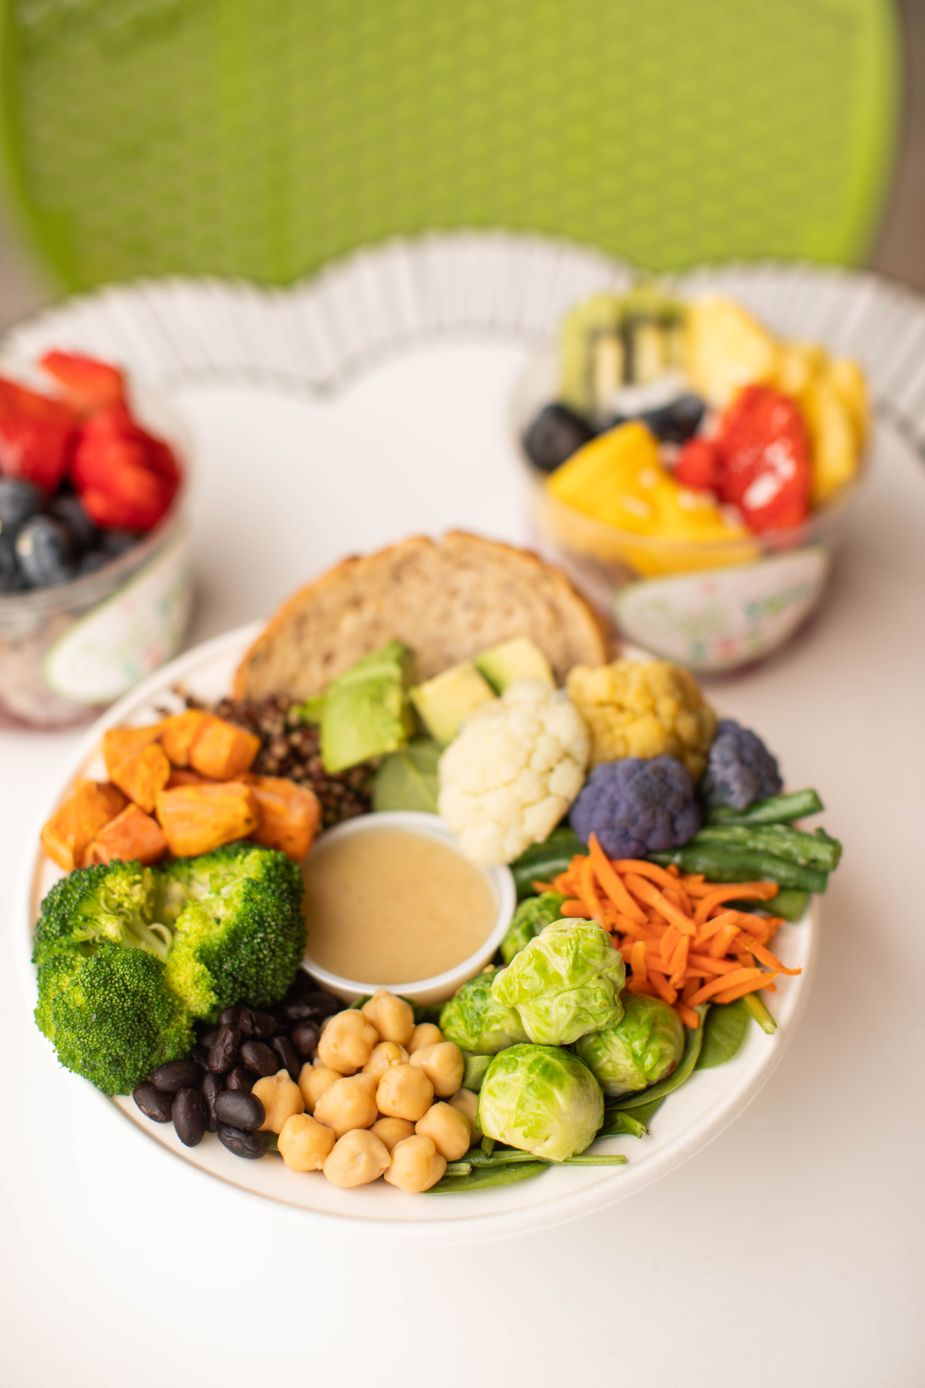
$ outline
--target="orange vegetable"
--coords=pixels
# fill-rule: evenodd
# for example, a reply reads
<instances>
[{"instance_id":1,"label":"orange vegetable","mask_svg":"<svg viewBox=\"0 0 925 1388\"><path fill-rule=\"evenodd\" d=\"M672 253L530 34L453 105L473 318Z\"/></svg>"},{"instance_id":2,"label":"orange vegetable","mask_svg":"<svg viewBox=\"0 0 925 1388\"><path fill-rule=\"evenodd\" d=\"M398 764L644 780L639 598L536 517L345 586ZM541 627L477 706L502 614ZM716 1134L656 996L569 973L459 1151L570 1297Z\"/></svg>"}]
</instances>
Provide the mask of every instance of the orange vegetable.
<instances>
[{"instance_id":1,"label":"orange vegetable","mask_svg":"<svg viewBox=\"0 0 925 1388\"><path fill-rule=\"evenodd\" d=\"M171 771L171 766L161 746L154 742L128 755L111 772L112 780L127 796L143 810L150 813L154 810L158 793L167 785Z\"/></svg>"},{"instance_id":2,"label":"orange vegetable","mask_svg":"<svg viewBox=\"0 0 925 1388\"><path fill-rule=\"evenodd\" d=\"M88 848L104 826L125 807L126 799L119 789L109 783L90 781L79 782L74 790L56 810L42 828L41 841L46 854L67 872L86 865Z\"/></svg>"},{"instance_id":3,"label":"orange vegetable","mask_svg":"<svg viewBox=\"0 0 925 1388\"><path fill-rule=\"evenodd\" d=\"M172 766L166 789L173 789L179 786L214 784L215 783L197 773L186 768Z\"/></svg>"},{"instance_id":4,"label":"orange vegetable","mask_svg":"<svg viewBox=\"0 0 925 1388\"><path fill-rule=\"evenodd\" d=\"M251 787L240 782L229 781L221 784L178 787L161 791L157 797L156 812L171 853L179 857L194 856L238 839L252 836L260 821L256 795Z\"/></svg>"},{"instance_id":5,"label":"orange vegetable","mask_svg":"<svg viewBox=\"0 0 925 1388\"><path fill-rule=\"evenodd\" d=\"M254 734L228 721L207 714L205 721L192 744L189 755L189 765L201 774L216 780L232 780L249 770L260 749L260 739Z\"/></svg>"},{"instance_id":6,"label":"orange vegetable","mask_svg":"<svg viewBox=\"0 0 925 1388\"><path fill-rule=\"evenodd\" d=\"M695 1029L699 1025L698 1004L712 1000L723 1004L765 987L773 990L778 974L799 974L802 970L786 968L767 946L782 923L779 918L755 916L726 906L730 900L772 900L778 889L774 882L718 884L705 881L701 874L683 874L674 866L665 868L637 859L608 860L595 836L590 836L588 855L578 855L546 888L565 894L562 916L593 918L612 934L630 969L626 985L631 992L662 998L674 1007L684 1024Z\"/></svg>"},{"instance_id":7,"label":"orange vegetable","mask_svg":"<svg viewBox=\"0 0 925 1388\"><path fill-rule=\"evenodd\" d=\"M139 727L116 727L108 729L103 735L102 748L105 765L110 779L114 779L115 768L123 761L157 740L160 732L161 724L152 724Z\"/></svg>"},{"instance_id":8,"label":"orange vegetable","mask_svg":"<svg viewBox=\"0 0 925 1388\"><path fill-rule=\"evenodd\" d=\"M159 740L171 764L176 767L185 767L189 765L190 751L195 740L211 716L200 710L188 710L182 713L169 716L161 722Z\"/></svg>"},{"instance_id":9,"label":"orange vegetable","mask_svg":"<svg viewBox=\"0 0 925 1388\"><path fill-rule=\"evenodd\" d=\"M160 860L167 851L167 840L157 820L134 804L129 804L103 827L90 846L88 853L88 861L105 863L114 860L130 861L136 859L144 864L151 864Z\"/></svg>"},{"instance_id":10,"label":"orange vegetable","mask_svg":"<svg viewBox=\"0 0 925 1388\"><path fill-rule=\"evenodd\" d=\"M309 789L298 785L289 779L247 774L240 779L254 791L260 818L260 824L251 837L264 846L280 850L296 861L300 861L306 857L320 825L321 809L317 796Z\"/></svg>"}]
</instances>

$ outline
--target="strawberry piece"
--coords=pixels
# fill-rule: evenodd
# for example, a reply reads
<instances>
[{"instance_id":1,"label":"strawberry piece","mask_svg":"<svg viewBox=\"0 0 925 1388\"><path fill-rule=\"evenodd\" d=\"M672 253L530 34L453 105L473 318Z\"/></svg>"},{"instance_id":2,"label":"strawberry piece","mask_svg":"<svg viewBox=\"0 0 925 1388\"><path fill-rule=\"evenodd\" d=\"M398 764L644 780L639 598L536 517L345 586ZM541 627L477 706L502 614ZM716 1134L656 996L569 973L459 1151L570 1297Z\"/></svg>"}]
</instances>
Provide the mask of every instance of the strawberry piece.
<instances>
[{"instance_id":1,"label":"strawberry piece","mask_svg":"<svg viewBox=\"0 0 925 1388\"><path fill-rule=\"evenodd\" d=\"M105 362L84 355L50 350L41 357L40 365L62 388L65 400L80 414L87 415L125 401L125 383L123 373L117 368Z\"/></svg>"},{"instance_id":2,"label":"strawberry piece","mask_svg":"<svg viewBox=\"0 0 925 1388\"><path fill-rule=\"evenodd\" d=\"M696 437L685 443L681 449L675 466L674 475L677 482L686 487L708 491L715 494L719 491L723 461L720 447L716 439Z\"/></svg>"},{"instance_id":3,"label":"strawberry piece","mask_svg":"<svg viewBox=\"0 0 925 1388\"><path fill-rule=\"evenodd\" d=\"M89 515L99 526L148 531L167 513L180 482L180 468L170 446L135 424L124 404L119 403L99 412L84 423L74 456L70 474Z\"/></svg>"},{"instance_id":4,"label":"strawberry piece","mask_svg":"<svg viewBox=\"0 0 925 1388\"><path fill-rule=\"evenodd\" d=\"M150 530L167 514L173 497L173 491L157 475L144 468L126 466L112 477L105 488L91 487L81 491L81 500L90 518L100 527L121 529L139 532Z\"/></svg>"},{"instance_id":5,"label":"strawberry piece","mask_svg":"<svg viewBox=\"0 0 925 1388\"><path fill-rule=\"evenodd\" d=\"M796 403L789 397L769 387L754 385L742 389L723 413L718 438L723 460L718 490L721 499L737 506L749 528L754 531L790 528L801 524L808 515L811 477L809 445L804 421Z\"/></svg>"},{"instance_id":6,"label":"strawberry piece","mask_svg":"<svg viewBox=\"0 0 925 1388\"><path fill-rule=\"evenodd\" d=\"M74 419L70 412L55 402L6 380L0 380L0 475L29 481L47 493L54 491L67 473L74 437Z\"/></svg>"}]
</instances>

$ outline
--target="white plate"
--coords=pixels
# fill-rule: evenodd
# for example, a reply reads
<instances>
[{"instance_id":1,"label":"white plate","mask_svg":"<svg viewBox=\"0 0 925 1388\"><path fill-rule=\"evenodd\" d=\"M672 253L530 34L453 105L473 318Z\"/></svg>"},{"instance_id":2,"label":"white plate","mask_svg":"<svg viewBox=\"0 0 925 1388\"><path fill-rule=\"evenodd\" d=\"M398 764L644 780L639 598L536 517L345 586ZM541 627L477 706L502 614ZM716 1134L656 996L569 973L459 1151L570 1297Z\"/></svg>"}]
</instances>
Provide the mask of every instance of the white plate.
<instances>
[{"instance_id":1,"label":"white plate","mask_svg":"<svg viewBox=\"0 0 925 1388\"><path fill-rule=\"evenodd\" d=\"M427 1241L467 1241L492 1238L560 1223L625 1198L675 1169L720 1133L751 1102L774 1068L791 1038L807 1000L818 940L818 912L813 906L801 922L784 927L774 944L785 964L804 967L802 976L781 978L771 1004L780 1027L772 1038L751 1025L739 1055L725 1066L695 1074L659 1111L647 1139L606 1139L600 1149L625 1153L629 1163L621 1168L554 1168L533 1180L494 1190L454 1196L409 1196L381 1183L354 1191L338 1190L316 1174L293 1174L274 1158L251 1162L235 1158L209 1134L194 1150L182 1147L170 1126L153 1124L138 1111L130 1098L99 1099L115 1118L133 1123L142 1137L220 1181L309 1218L340 1222L356 1230ZM119 723L154 718L177 681L208 700L226 693L235 664L257 629L247 626L189 651L139 686L94 725L61 770L61 780L45 812L50 813L76 773L103 775L99 746L103 729ZM31 1008L34 1004L35 980L31 962L31 933L42 896L61 873L41 854L36 824L34 854L27 863L19 900L18 920L23 933L19 955L24 992ZM97 1140L106 1141L106 1124L101 1121Z\"/></svg>"}]
</instances>

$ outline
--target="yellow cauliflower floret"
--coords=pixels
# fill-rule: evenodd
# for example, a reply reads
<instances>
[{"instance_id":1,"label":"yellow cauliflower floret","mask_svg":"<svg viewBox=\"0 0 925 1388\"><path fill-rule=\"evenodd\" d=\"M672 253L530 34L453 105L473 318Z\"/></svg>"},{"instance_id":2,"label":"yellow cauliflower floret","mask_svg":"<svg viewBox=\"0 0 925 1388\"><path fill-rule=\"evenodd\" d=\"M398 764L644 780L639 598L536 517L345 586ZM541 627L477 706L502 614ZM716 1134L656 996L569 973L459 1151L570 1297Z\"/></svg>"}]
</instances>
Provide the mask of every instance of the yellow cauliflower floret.
<instances>
[{"instance_id":1,"label":"yellow cauliflower floret","mask_svg":"<svg viewBox=\"0 0 925 1388\"><path fill-rule=\"evenodd\" d=\"M699 686L688 671L667 661L644 662L621 660L600 667L575 666L567 678L567 693L590 729L592 741L591 764L633 756L648 759L664 754L678 756L695 779L703 772L716 727L716 715L703 698Z\"/></svg>"}]
</instances>

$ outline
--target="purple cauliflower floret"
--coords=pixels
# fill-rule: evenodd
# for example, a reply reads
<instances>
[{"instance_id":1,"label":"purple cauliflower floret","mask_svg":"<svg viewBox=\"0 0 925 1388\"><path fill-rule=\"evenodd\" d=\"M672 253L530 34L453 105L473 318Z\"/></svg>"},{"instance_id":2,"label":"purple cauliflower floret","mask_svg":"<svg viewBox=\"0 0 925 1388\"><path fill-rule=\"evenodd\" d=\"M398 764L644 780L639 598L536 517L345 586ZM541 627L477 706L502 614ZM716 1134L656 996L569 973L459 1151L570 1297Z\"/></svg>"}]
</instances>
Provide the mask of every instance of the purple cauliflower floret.
<instances>
[{"instance_id":1,"label":"purple cauliflower floret","mask_svg":"<svg viewBox=\"0 0 925 1388\"><path fill-rule=\"evenodd\" d=\"M780 793L783 785L777 761L757 734L730 719L723 719L718 724L701 785L701 794L707 805L726 805L742 811L755 802Z\"/></svg>"},{"instance_id":2,"label":"purple cauliflower floret","mask_svg":"<svg viewBox=\"0 0 925 1388\"><path fill-rule=\"evenodd\" d=\"M571 810L570 821L577 834L586 841L593 832L610 858L643 857L653 852L666 850L686 843L701 827L702 817L693 779L684 764L674 756L663 755L650 759L629 757L599 764L592 771Z\"/></svg>"}]
</instances>

